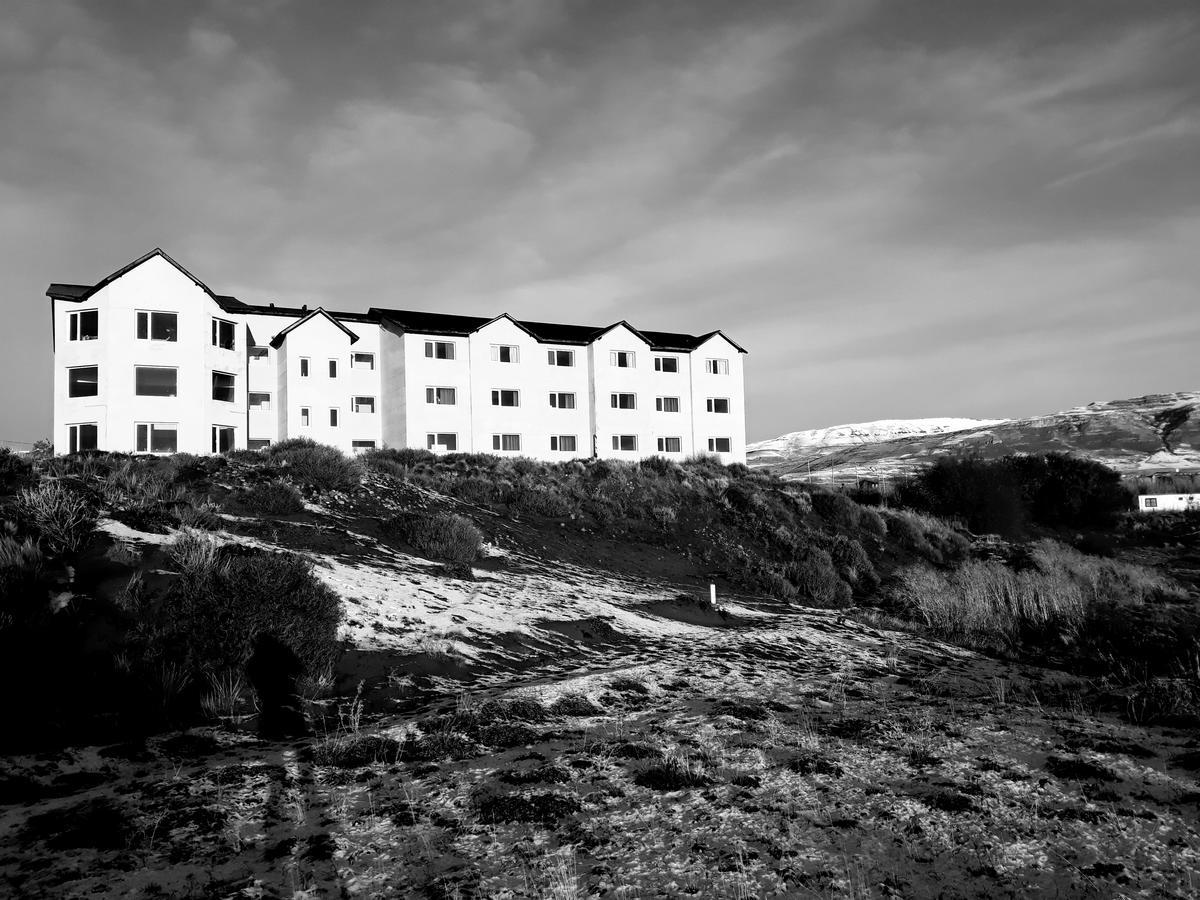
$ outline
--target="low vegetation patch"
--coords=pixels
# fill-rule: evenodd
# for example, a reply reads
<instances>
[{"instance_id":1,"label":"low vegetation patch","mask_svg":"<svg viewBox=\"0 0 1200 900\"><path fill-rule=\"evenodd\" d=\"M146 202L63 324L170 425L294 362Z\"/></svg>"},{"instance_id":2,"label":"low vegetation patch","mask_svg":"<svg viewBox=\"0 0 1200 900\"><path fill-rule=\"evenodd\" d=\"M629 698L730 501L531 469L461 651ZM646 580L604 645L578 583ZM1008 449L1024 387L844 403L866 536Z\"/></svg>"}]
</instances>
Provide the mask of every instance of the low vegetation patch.
<instances>
[{"instance_id":1,"label":"low vegetation patch","mask_svg":"<svg viewBox=\"0 0 1200 900\"><path fill-rule=\"evenodd\" d=\"M423 554L458 567L467 567L478 558L482 548L483 535L471 520L458 514L442 512L413 512L399 515L385 523L387 528Z\"/></svg>"}]
</instances>

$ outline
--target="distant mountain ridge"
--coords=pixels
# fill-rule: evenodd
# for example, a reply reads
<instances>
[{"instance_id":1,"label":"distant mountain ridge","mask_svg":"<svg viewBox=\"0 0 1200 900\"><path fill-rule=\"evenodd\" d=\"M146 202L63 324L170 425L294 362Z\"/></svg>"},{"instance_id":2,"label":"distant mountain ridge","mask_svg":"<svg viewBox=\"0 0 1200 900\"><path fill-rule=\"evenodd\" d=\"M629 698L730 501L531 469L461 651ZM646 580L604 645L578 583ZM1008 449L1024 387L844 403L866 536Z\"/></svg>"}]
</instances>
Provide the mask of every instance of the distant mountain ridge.
<instances>
[{"instance_id":1,"label":"distant mountain ridge","mask_svg":"<svg viewBox=\"0 0 1200 900\"><path fill-rule=\"evenodd\" d=\"M913 473L943 455L995 458L1015 453L1064 452L1093 459L1125 473L1200 469L1200 392L1175 392L1125 400L1094 403L1049 415L1007 420L944 418L882 421L795 432L747 446L750 466L767 468L786 478L843 479L859 477L882 478Z\"/></svg>"}]
</instances>

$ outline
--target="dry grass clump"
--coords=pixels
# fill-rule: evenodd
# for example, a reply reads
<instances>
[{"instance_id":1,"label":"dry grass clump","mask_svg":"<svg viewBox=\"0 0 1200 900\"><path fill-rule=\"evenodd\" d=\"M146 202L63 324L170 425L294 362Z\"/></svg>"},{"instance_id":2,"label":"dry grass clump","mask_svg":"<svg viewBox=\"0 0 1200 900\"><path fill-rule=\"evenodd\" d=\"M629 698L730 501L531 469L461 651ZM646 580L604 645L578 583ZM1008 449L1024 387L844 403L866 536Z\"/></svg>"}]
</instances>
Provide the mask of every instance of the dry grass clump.
<instances>
[{"instance_id":1,"label":"dry grass clump","mask_svg":"<svg viewBox=\"0 0 1200 900\"><path fill-rule=\"evenodd\" d=\"M386 522L385 526L398 533L401 538L422 553L457 566L468 566L478 558L482 547L483 535L470 519L458 514L435 512L402 513Z\"/></svg>"},{"instance_id":2,"label":"dry grass clump","mask_svg":"<svg viewBox=\"0 0 1200 900\"><path fill-rule=\"evenodd\" d=\"M45 480L35 487L22 490L18 496L17 507L18 517L30 524L47 547L54 554L73 553L78 552L90 541L95 530L97 518L95 509L84 496L70 489L57 480Z\"/></svg>"},{"instance_id":3,"label":"dry grass clump","mask_svg":"<svg viewBox=\"0 0 1200 900\"><path fill-rule=\"evenodd\" d=\"M304 508L304 502L298 490L286 482L276 480L253 485L245 490L234 495L231 499L234 507L251 513L261 515L287 515L302 512Z\"/></svg>"}]
</instances>

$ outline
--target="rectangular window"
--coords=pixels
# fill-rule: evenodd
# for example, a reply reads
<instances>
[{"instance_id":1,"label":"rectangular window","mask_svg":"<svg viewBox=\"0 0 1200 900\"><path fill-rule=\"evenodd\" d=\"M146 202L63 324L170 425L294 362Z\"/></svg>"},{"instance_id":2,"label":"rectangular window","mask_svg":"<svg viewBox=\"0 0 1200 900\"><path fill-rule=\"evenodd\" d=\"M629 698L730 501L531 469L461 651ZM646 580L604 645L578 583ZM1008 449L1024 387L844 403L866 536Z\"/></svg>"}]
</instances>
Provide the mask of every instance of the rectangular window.
<instances>
[{"instance_id":1,"label":"rectangular window","mask_svg":"<svg viewBox=\"0 0 1200 900\"><path fill-rule=\"evenodd\" d=\"M268 411L271 407L271 394L263 392L250 392L248 396L248 405L251 410Z\"/></svg>"},{"instance_id":2,"label":"rectangular window","mask_svg":"<svg viewBox=\"0 0 1200 900\"><path fill-rule=\"evenodd\" d=\"M519 434L495 434L492 436L493 450L500 451L519 452L521 448L521 439Z\"/></svg>"},{"instance_id":3,"label":"rectangular window","mask_svg":"<svg viewBox=\"0 0 1200 900\"><path fill-rule=\"evenodd\" d=\"M623 368L631 368L635 366L635 354L631 351L610 351L610 365Z\"/></svg>"},{"instance_id":4,"label":"rectangular window","mask_svg":"<svg viewBox=\"0 0 1200 900\"><path fill-rule=\"evenodd\" d=\"M352 440L352 450L358 452L374 449L376 448L376 442L373 440Z\"/></svg>"},{"instance_id":5,"label":"rectangular window","mask_svg":"<svg viewBox=\"0 0 1200 900\"><path fill-rule=\"evenodd\" d=\"M1154 508L1158 507L1157 498L1145 498L1145 506L1148 508Z\"/></svg>"},{"instance_id":6,"label":"rectangular window","mask_svg":"<svg viewBox=\"0 0 1200 900\"><path fill-rule=\"evenodd\" d=\"M217 453L225 453L234 449L235 443L234 439L235 435L235 429L230 426L222 426L214 425L212 428L212 452Z\"/></svg>"},{"instance_id":7,"label":"rectangular window","mask_svg":"<svg viewBox=\"0 0 1200 900\"><path fill-rule=\"evenodd\" d=\"M375 357L373 353L365 352L353 352L351 359L351 369L375 370Z\"/></svg>"},{"instance_id":8,"label":"rectangular window","mask_svg":"<svg viewBox=\"0 0 1200 900\"><path fill-rule=\"evenodd\" d=\"M706 371L708 374L729 375L728 359L714 359L706 359Z\"/></svg>"},{"instance_id":9,"label":"rectangular window","mask_svg":"<svg viewBox=\"0 0 1200 900\"><path fill-rule=\"evenodd\" d=\"M136 428L136 446L137 452L161 453L177 453L177 442L178 426L174 423L169 424L155 423L137 423Z\"/></svg>"},{"instance_id":10,"label":"rectangular window","mask_svg":"<svg viewBox=\"0 0 1200 900\"><path fill-rule=\"evenodd\" d=\"M352 411L356 413L364 413L373 414L375 411L375 398L368 396L357 396L352 398Z\"/></svg>"},{"instance_id":11,"label":"rectangular window","mask_svg":"<svg viewBox=\"0 0 1200 900\"><path fill-rule=\"evenodd\" d=\"M637 451L637 435L613 435L612 440L613 450L626 451Z\"/></svg>"},{"instance_id":12,"label":"rectangular window","mask_svg":"<svg viewBox=\"0 0 1200 900\"><path fill-rule=\"evenodd\" d=\"M330 378L336 378L338 373L338 361L334 359L330 359L328 362L328 373Z\"/></svg>"},{"instance_id":13,"label":"rectangular window","mask_svg":"<svg viewBox=\"0 0 1200 900\"><path fill-rule=\"evenodd\" d=\"M171 342L178 342L178 333L177 314L173 312L147 311L136 311L136 337L140 340L149 340Z\"/></svg>"},{"instance_id":14,"label":"rectangular window","mask_svg":"<svg viewBox=\"0 0 1200 900\"><path fill-rule=\"evenodd\" d=\"M235 343L235 327L233 322L212 318L212 345L224 349L234 349Z\"/></svg>"},{"instance_id":15,"label":"rectangular window","mask_svg":"<svg viewBox=\"0 0 1200 900\"><path fill-rule=\"evenodd\" d=\"M656 400L656 410L660 412L679 413L680 409L680 398L676 397L658 397Z\"/></svg>"},{"instance_id":16,"label":"rectangular window","mask_svg":"<svg viewBox=\"0 0 1200 900\"><path fill-rule=\"evenodd\" d=\"M682 450L682 441L680 437L661 437L657 439L658 452L667 453L680 453Z\"/></svg>"},{"instance_id":17,"label":"rectangular window","mask_svg":"<svg viewBox=\"0 0 1200 900\"><path fill-rule=\"evenodd\" d=\"M677 357L669 356L660 356L654 358L654 365L655 371L667 373L678 373L679 369L679 361Z\"/></svg>"},{"instance_id":18,"label":"rectangular window","mask_svg":"<svg viewBox=\"0 0 1200 900\"><path fill-rule=\"evenodd\" d=\"M162 367L135 367L135 395L142 396L172 397L177 396L177 369Z\"/></svg>"},{"instance_id":19,"label":"rectangular window","mask_svg":"<svg viewBox=\"0 0 1200 900\"><path fill-rule=\"evenodd\" d=\"M515 390L492 390L491 395L492 405L506 407L517 407L520 405L519 400L519 391Z\"/></svg>"},{"instance_id":20,"label":"rectangular window","mask_svg":"<svg viewBox=\"0 0 1200 900\"><path fill-rule=\"evenodd\" d=\"M310 425L310 408L306 407L300 407L300 425L306 427Z\"/></svg>"},{"instance_id":21,"label":"rectangular window","mask_svg":"<svg viewBox=\"0 0 1200 900\"><path fill-rule=\"evenodd\" d=\"M68 396L73 397L83 397L98 396L98 366L68 368Z\"/></svg>"},{"instance_id":22,"label":"rectangular window","mask_svg":"<svg viewBox=\"0 0 1200 900\"><path fill-rule=\"evenodd\" d=\"M519 362L519 347L512 345L491 345L491 357L493 361L505 363L515 363Z\"/></svg>"},{"instance_id":23,"label":"rectangular window","mask_svg":"<svg viewBox=\"0 0 1200 900\"><path fill-rule=\"evenodd\" d=\"M94 450L98 450L98 427L96 423L69 425L69 453Z\"/></svg>"},{"instance_id":24,"label":"rectangular window","mask_svg":"<svg viewBox=\"0 0 1200 900\"><path fill-rule=\"evenodd\" d=\"M452 360L455 359L455 344L451 342L426 341L424 346L425 352L425 356L428 358Z\"/></svg>"},{"instance_id":25,"label":"rectangular window","mask_svg":"<svg viewBox=\"0 0 1200 900\"><path fill-rule=\"evenodd\" d=\"M553 435L550 437L551 451L562 452L576 452L577 446L577 440L575 435Z\"/></svg>"},{"instance_id":26,"label":"rectangular window","mask_svg":"<svg viewBox=\"0 0 1200 900\"><path fill-rule=\"evenodd\" d=\"M566 409L572 409L576 408L576 398L574 393L557 392L549 394L549 400L551 408Z\"/></svg>"},{"instance_id":27,"label":"rectangular window","mask_svg":"<svg viewBox=\"0 0 1200 900\"><path fill-rule=\"evenodd\" d=\"M271 442L269 439L254 439L252 438L247 440L247 449L254 451L265 449L270 446Z\"/></svg>"},{"instance_id":28,"label":"rectangular window","mask_svg":"<svg viewBox=\"0 0 1200 900\"><path fill-rule=\"evenodd\" d=\"M443 405L456 405L456 389L451 387L426 387L426 400L427 404Z\"/></svg>"},{"instance_id":29,"label":"rectangular window","mask_svg":"<svg viewBox=\"0 0 1200 900\"><path fill-rule=\"evenodd\" d=\"M631 393L614 393L610 395L611 407L619 409L636 409L636 395Z\"/></svg>"},{"instance_id":30,"label":"rectangular window","mask_svg":"<svg viewBox=\"0 0 1200 900\"><path fill-rule=\"evenodd\" d=\"M69 314L69 340L74 341L83 341L94 340L98 338L98 310L86 310Z\"/></svg>"},{"instance_id":31,"label":"rectangular window","mask_svg":"<svg viewBox=\"0 0 1200 900\"><path fill-rule=\"evenodd\" d=\"M729 398L707 398L707 411L711 413L728 414L730 410L729 402Z\"/></svg>"},{"instance_id":32,"label":"rectangular window","mask_svg":"<svg viewBox=\"0 0 1200 900\"><path fill-rule=\"evenodd\" d=\"M308 377L310 372L309 367L310 359L301 357L299 360L300 366L300 377Z\"/></svg>"},{"instance_id":33,"label":"rectangular window","mask_svg":"<svg viewBox=\"0 0 1200 900\"><path fill-rule=\"evenodd\" d=\"M329 408L329 423L330 427L337 427L339 418L339 410L336 408Z\"/></svg>"},{"instance_id":34,"label":"rectangular window","mask_svg":"<svg viewBox=\"0 0 1200 900\"><path fill-rule=\"evenodd\" d=\"M248 355L251 360L264 361L268 358L268 348L264 346L251 346L248 350Z\"/></svg>"},{"instance_id":35,"label":"rectangular window","mask_svg":"<svg viewBox=\"0 0 1200 900\"><path fill-rule=\"evenodd\" d=\"M457 452L457 434L453 433L430 433L426 435L427 441L427 449L453 452Z\"/></svg>"},{"instance_id":36,"label":"rectangular window","mask_svg":"<svg viewBox=\"0 0 1200 900\"><path fill-rule=\"evenodd\" d=\"M710 452L723 453L727 453L731 452L731 439L727 437L708 438L708 449Z\"/></svg>"},{"instance_id":37,"label":"rectangular window","mask_svg":"<svg viewBox=\"0 0 1200 900\"><path fill-rule=\"evenodd\" d=\"M554 366L565 366L570 367L574 366L574 352L567 350L548 350L548 364Z\"/></svg>"},{"instance_id":38,"label":"rectangular window","mask_svg":"<svg viewBox=\"0 0 1200 900\"><path fill-rule=\"evenodd\" d=\"M235 398L235 376L232 374L213 371L212 376L212 399L224 402L233 402Z\"/></svg>"}]
</instances>

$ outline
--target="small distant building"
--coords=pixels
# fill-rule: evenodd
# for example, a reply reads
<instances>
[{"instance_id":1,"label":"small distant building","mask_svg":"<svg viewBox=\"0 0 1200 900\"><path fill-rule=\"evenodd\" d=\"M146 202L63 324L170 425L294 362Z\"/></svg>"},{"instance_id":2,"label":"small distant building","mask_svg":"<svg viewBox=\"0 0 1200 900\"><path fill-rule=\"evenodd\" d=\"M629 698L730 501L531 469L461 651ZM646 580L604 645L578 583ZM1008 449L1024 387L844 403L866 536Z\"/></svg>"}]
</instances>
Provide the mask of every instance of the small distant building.
<instances>
[{"instance_id":1,"label":"small distant building","mask_svg":"<svg viewBox=\"0 0 1200 900\"><path fill-rule=\"evenodd\" d=\"M1139 512L1180 511L1200 511L1200 494L1195 493L1187 494L1152 494L1139 496Z\"/></svg>"}]
</instances>

